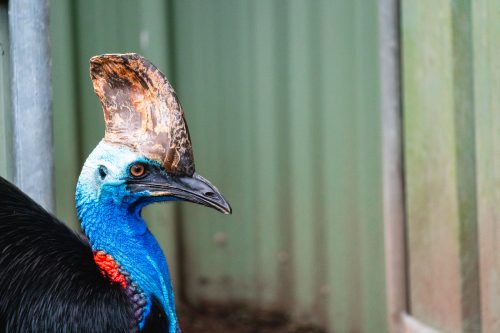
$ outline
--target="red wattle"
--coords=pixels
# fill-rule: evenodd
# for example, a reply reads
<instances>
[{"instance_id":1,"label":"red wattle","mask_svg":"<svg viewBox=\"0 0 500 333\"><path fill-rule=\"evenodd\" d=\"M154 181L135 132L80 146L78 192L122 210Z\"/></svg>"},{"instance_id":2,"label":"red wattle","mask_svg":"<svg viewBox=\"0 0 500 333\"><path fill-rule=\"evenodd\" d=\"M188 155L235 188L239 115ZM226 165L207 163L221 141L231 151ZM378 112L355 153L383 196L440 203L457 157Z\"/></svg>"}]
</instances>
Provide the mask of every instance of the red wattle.
<instances>
[{"instance_id":1,"label":"red wattle","mask_svg":"<svg viewBox=\"0 0 500 333\"><path fill-rule=\"evenodd\" d=\"M119 271L119 267L111 255L107 254L102 251L94 252L94 260L100 269L102 273L106 276L112 281L120 284L123 288L127 288L127 283L124 275Z\"/></svg>"}]
</instances>

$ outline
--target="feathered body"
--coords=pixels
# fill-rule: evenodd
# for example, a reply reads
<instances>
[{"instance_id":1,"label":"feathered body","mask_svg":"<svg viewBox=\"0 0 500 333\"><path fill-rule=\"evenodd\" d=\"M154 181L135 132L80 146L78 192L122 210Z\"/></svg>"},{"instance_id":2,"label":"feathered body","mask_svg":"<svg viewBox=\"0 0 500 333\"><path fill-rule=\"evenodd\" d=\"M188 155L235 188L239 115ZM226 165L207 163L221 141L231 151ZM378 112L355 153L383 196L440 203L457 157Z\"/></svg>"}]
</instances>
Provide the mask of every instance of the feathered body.
<instances>
[{"instance_id":1,"label":"feathered body","mask_svg":"<svg viewBox=\"0 0 500 333\"><path fill-rule=\"evenodd\" d=\"M0 332L130 332L136 330L134 308L126 291L119 283L113 282L95 262L93 250L86 239L75 233L33 201L16 187L0 177ZM155 303L144 325L143 332L167 332L166 317L160 305Z\"/></svg>"}]
</instances>

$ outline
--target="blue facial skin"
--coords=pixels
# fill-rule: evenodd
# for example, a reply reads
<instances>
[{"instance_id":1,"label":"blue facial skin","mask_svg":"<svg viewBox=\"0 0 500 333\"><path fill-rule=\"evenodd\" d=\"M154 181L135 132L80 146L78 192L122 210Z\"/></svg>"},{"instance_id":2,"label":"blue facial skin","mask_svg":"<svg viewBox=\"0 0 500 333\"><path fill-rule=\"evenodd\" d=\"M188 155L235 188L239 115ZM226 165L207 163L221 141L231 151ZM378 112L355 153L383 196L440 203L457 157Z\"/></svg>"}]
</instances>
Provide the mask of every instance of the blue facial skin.
<instances>
[{"instance_id":1,"label":"blue facial skin","mask_svg":"<svg viewBox=\"0 0 500 333\"><path fill-rule=\"evenodd\" d=\"M88 158L85 163L78 181L76 192L76 203L78 216L83 230L87 236L94 251L101 250L112 256L123 269L129 273L132 279L146 295L148 302L144 316L138 328L142 328L151 308L151 296L155 296L162 304L169 321L169 333L180 332L175 308L174 295L167 263L163 253L155 238L150 232L140 214L142 207L154 202L176 200L172 197L151 197L148 192L132 193L127 190L125 182L129 177L129 169L132 164L139 162L146 164L156 164L151 161L123 146L111 145L101 141Z\"/></svg>"}]
</instances>

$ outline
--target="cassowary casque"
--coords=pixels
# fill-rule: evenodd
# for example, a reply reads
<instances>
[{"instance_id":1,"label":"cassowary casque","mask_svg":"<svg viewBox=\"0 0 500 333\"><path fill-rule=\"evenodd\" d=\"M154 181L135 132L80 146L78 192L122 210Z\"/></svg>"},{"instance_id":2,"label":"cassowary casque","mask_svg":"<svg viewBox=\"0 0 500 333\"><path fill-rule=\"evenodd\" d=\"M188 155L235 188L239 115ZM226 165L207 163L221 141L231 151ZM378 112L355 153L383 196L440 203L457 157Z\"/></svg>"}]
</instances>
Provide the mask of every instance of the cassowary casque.
<instances>
[{"instance_id":1,"label":"cassowary casque","mask_svg":"<svg viewBox=\"0 0 500 333\"><path fill-rule=\"evenodd\" d=\"M173 89L163 74L146 59L136 54L108 54L91 58L91 76L95 91L102 104L106 127L104 138L86 160L79 178L76 191L77 210L84 236L75 233L33 201L16 187L0 177L0 332L180 332L167 262L158 244L141 217L142 207L155 202L177 200L188 201L214 208L226 214L232 213L230 206L217 189L208 181L196 173L191 143L182 108Z\"/></svg>"}]
</instances>

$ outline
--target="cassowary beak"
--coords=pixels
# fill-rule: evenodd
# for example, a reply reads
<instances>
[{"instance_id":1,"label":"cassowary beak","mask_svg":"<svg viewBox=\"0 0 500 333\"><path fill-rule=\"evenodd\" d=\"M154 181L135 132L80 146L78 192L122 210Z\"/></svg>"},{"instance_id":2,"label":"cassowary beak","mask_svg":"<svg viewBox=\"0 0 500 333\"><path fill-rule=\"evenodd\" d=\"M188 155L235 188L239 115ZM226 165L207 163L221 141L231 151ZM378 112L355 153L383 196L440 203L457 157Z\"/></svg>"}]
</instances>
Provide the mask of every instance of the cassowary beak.
<instances>
[{"instance_id":1,"label":"cassowary beak","mask_svg":"<svg viewBox=\"0 0 500 333\"><path fill-rule=\"evenodd\" d=\"M130 190L139 192L148 191L152 197L174 197L184 201L187 201L213 208L225 214L231 214L232 210L229 204L217 188L204 178L196 173L193 176L165 177L158 174L154 177L147 177L143 180L136 180L128 184Z\"/></svg>"}]
</instances>

